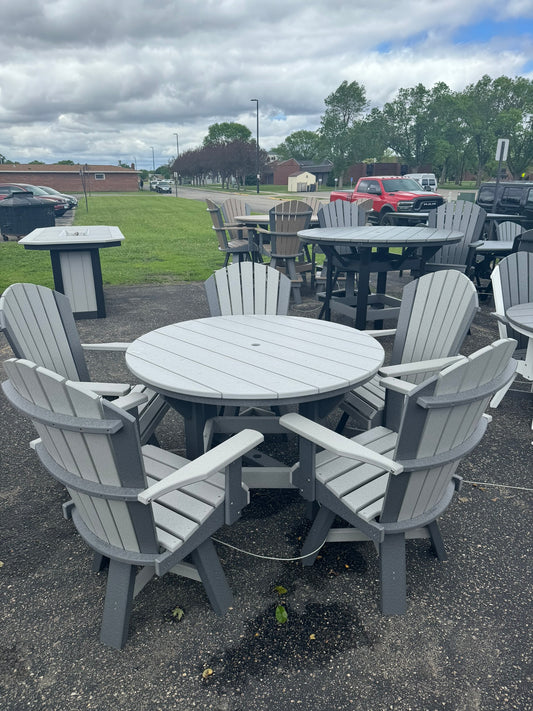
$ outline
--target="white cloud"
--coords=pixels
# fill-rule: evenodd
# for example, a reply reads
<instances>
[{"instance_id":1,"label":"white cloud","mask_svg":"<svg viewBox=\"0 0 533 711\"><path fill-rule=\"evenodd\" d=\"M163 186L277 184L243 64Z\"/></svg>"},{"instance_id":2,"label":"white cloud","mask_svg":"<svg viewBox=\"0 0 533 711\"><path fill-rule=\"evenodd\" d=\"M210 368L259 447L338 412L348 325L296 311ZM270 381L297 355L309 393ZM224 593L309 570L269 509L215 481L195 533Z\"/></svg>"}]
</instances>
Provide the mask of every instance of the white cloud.
<instances>
[{"instance_id":1,"label":"white cloud","mask_svg":"<svg viewBox=\"0 0 533 711\"><path fill-rule=\"evenodd\" d=\"M210 124L221 121L243 122L255 135L255 106L249 98L260 98L260 144L271 149L294 130L317 129L326 98L344 79L363 83L372 106L390 100L399 88L442 81L458 91L487 73L491 76L525 74L531 55L531 37L523 20L532 16L531 3L514 0L503 3L496 0L441 0L438 4L419 0L404 0L403 4L380 0L364 6L344 0L325 6L322 0L201 0L113 0L34 0L29 4L3 6L0 38L4 51L0 84L0 152L13 160L74 160L98 162L136 161L142 166L151 166L151 147L162 162L176 154L174 131L179 133L181 151L200 144ZM463 31L475 23L496 18L516 20L516 33L478 42ZM457 30L468 40L453 44Z\"/></svg>"}]
</instances>

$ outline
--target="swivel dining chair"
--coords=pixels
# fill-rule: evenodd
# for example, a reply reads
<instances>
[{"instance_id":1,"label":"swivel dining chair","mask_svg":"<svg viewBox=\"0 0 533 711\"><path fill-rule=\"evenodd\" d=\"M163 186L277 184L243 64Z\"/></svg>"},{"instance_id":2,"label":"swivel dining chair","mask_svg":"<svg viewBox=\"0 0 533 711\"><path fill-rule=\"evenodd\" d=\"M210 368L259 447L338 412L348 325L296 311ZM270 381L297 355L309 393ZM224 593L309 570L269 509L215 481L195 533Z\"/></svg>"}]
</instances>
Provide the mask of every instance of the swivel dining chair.
<instances>
[{"instance_id":1,"label":"swivel dining chair","mask_svg":"<svg viewBox=\"0 0 533 711\"><path fill-rule=\"evenodd\" d=\"M264 440L261 433L245 430L192 462L150 444L141 448L135 418L114 404L49 370L26 360L10 359L3 364L9 380L2 384L5 395L14 407L32 420L39 436L32 444L44 468L67 489L71 498L63 507L65 517L72 520L80 535L95 552L95 570L109 560L106 590L100 638L103 643L119 649L126 643L134 598L153 577L171 573L202 582L215 613L222 616L232 604L232 595L210 537L222 526L236 521L248 500L248 493L242 485L240 462L241 456ZM193 564L183 562L190 555Z\"/></svg>"},{"instance_id":2,"label":"swivel dining chair","mask_svg":"<svg viewBox=\"0 0 533 711\"><path fill-rule=\"evenodd\" d=\"M252 253L257 251L253 242L249 237L249 230L244 226L225 224L220 207L210 200L206 198L207 210L211 216L212 224L212 228L215 232L217 237L219 251L225 254L224 267L228 264L230 257L235 261L249 260L253 259ZM235 234L240 234L239 238L234 237Z\"/></svg>"},{"instance_id":3,"label":"swivel dining chair","mask_svg":"<svg viewBox=\"0 0 533 711\"><path fill-rule=\"evenodd\" d=\"M302 275L311 272L313 267L310 257L306 253L297 232L306 229L309 225L312 214L312 209L302 201L290 200L275 205L269 212L269 230L258 227L256 231L260 239L261 250L270 260L270 266L278 269L287 275L291 281L292 293L295 303L301 303L301 297L300 288L303 281Z\"/></svg>"},{"instance_id":4,"label":"swivel dining chair","mask_svg":"<svg viewBox=\"0 0 533 711\"><path fill-rule=\"evenodd\" d=\"M0 327L16 357L30 360L84 386L88 390L109 397L129 395L129 403L123 400L123 407L134 408L138 413L138 420L141 442L155 441L155 430L169 408L165 400L158 394L142 385L96 382L91 380L85 359L84 350L125 352L129 344L120 342L87 344L81 343L68 298L63 294L43 286L25 283L17 283L8 287L0 298Z\"/></svg>"},{"instance_id":5,"label":"swivel dining chair","mask_svg":"<svg viewBox=\"0 0 533 711\"><path fill-rule=\"evenodd\" d=\"M406 538L429 538L439 560L446 560L446 552L437 521L448 507L461 480L456 471L461 459L473 450L481 440L491 418L484 413L492 395L513 378L515 365L512 356L516 341L503 338L467 357L463 358L417 385L409 385L387 377L383 383L402 397L401 415L350 440L294 412L279 418L284 427L300 436L300 461L293 469L292 482L307 501L317 503L320 507L301 550L304 565L312 565L324 542L372 541L378 550L380 563L381 612L386 615L403 614L406 610ZM340 528L332 527L337 515L351 527Z\"/></svg>"},{"instance_id":6,"label":"swivel dining chair","mask_svg":"<svg viewBox=\"0 0 533 711\"><path fill-rule=\"evenodd\" d=\"M518 344L515 356L518 360L516 373L531 383L531 388L533 392L533 334L528 336L515 330L510 323L505 312L511 307L520 304L527 304L533 302L533 252L518 251L502 259L494 269L491 276L495 311L493 315L497 318L500 337L510 337L516 339ZM504 396L506 391L501 390L490 404L494 407L499 405Z\"/></svg>"}]
</instances>

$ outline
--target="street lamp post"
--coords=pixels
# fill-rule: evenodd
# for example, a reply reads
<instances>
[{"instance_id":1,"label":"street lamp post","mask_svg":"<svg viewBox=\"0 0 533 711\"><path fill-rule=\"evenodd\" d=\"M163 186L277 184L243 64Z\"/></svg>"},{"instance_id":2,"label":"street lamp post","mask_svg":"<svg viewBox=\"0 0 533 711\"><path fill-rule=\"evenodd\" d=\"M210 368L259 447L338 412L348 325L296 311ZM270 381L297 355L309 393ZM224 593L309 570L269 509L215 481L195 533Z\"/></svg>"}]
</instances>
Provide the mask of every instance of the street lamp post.
<instances>
[{"instance_id":1,"label":"street lamp post","mask_svg":"<svg viewBox=\"0 0 533 711\"><path fill-rule=\"evenodd\" d=\"M155 148L151 147L152 153L153 171L155 174L155 158L154 149Z\"/></svg>"},{"instance_id":2,"label":"street lamp post","mask_svg":"<svg viewBox=\"0 0 533 711\"><path fill-rule=\"evenodd\" d=\"M176 137L177 156L177 159L179 159L179 140L178 133L174 133L174 134Z\"/></svg>"},{"instance_id":3,"label":"street lamp post","mask_svg":"<svg viewBox=\"0 0 533 711\"><path fill-rule=\"evenodd\" d=\"M260 191L259 187L260 183L259 158L259 99L251 99L251 101L256 103L256 178L257 184L256 190L258 195Z\"/></svg>"}]
</instances>

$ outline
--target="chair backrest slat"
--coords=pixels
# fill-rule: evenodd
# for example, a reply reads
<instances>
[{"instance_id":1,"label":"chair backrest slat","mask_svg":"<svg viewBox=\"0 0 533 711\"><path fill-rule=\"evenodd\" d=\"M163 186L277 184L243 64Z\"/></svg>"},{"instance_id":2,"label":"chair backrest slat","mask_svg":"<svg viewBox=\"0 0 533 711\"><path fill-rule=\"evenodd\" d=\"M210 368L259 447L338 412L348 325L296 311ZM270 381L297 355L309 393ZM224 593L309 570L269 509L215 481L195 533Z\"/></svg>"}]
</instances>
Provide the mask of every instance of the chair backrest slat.
<instances>
[{"instance_id":1,"label":"chair backrest slat","mask_svg":"<svg viewBox=\"0 0 533 711\"><path fill-rule=\"evenodd\" d=\"M284 314L288 312L290 293L290 280L278 271L263 264L252 262L239 262L218 270L205 282L206 292L211 315L270 314L268 315Z\"/></svg>"},{"instance_id":2,"label":"chair backrest slat","mask_svg":"<svg viewBox=\"0 0 533 711\"><path fill-rule=\"evenodd\" d=\"M428 218L428 226L435 228L460 231L464 233L464 237L459 243L442 246L427 263L451 265L455 268L465 268L467 260L469 243L480 240L487 214L479 205L468 201L458 200L445 203L435 210L430 210Z\"/></svg>"},{"instance_id":3,"label":"chair backrest slat","mask_svg":"<svg viewBox=\"0 0 533 711\"><path fill-rule=\"evenodd\" d=\"M496 228L496 232L497 240L502 241L512 241L516 237L522 233L523 229L521 225L515 222L511 221L505 221L498 224Z\"/></svg>"},{"instance_id":4,"label":"chair backrest slat","mask_svg":"<svg viewBox=\"0 0 533 711\"><path fill-rule=\"evenodd\" d=\"M443 270L427 274L410 283L404 288L401 307L391 359L392 364L407 363L450 356L458 353L478 308L478 299L476 290L469 278L457 270ZM409 378L410 382L420 382L428 376L423 374Z\"/></svg>"},{"instance_id":5,"label":"chair backrest slat","mask_svg":"<svg viewBox=\"0 0 533 711\"><path fill-rule=\"evenodd\" d=\"M426 513L439 501L462 457L474 448L486 429L486 419L482 416L493 394L513 377L515 364L511 359L516 343L513 339L502 339L453 364L418 386L406 396L394 458L404 464L405 470L401 474L390 477L385 497L381 519L384 522L409 519Z\"/></svg>"},{"instance_id":6,"label":"chair backrest slat","mask_svg":"<svg viewBox=\"0 0 533 711\"><path fill-rule=\"evenodd\" d=\"M68 298L64 295L40 285L16 283L7 288L0 299L0 325L17 357L31 360L71 380L89 380L88 372Z\"/></svg>"},{"instance_id":7,"label":"chair backrest slat","mask_svg":"<svg viewBox=\"0 0 533 711\"><path fill-rule=\"evenodd\" d=\"M133 417L89 391L55 373L28 361L11 359L4 364L7 375L19 398L12 403L31 417L42 441L36 449L47 470L66 486L76 506L77 513L91 532L105 543L136 552L153 552L158 550L151 508L132 501L120 501L120 490L145 489L146 483L137 426ZM105 423L117 424L110 430ZM117 497L110 496L108 491L117 492ZM99 429L91 423L102 423Z\"/></svg>"}]
</instances>

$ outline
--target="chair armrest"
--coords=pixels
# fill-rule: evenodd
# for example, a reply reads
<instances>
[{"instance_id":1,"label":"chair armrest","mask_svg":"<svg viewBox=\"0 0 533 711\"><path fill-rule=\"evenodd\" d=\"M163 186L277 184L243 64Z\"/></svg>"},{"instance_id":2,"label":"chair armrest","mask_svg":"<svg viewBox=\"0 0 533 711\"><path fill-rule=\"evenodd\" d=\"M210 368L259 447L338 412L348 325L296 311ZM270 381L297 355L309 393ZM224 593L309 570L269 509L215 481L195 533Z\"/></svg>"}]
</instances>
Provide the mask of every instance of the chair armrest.
<instances>
[{"instance_id":1,"label":"chair armrest","mask_svg":"<svg viewBox=\"0 0 533 711\"><path fill-rule=\"evenodd\" d=\"M399 378L389 377L385 377L379 381L382 386L390 390L392 390L401 394L407 394L413 389L418 386L416 384L401 380Z\"/></svg>"},{"instance_id":2,"label":"chair armrest","mask_svg":"<svg viewBox=\"0 0 533 711\"><path fill-rule=\"evenodd\" d=\"M396 377L411 375L420 373L438 371L454 363L465 359L461 354L456 356L452 356L422 361L411 363L406 363L383 367L379 369L379 374L386 377Z\"/></svg>"},{"instance_id":3,"label":"chair armrest","mask_svg":"<svg viewBox=\"0 0 533 711\"><path fill-rule=\"evenodd\" d=\"M119 342L111 342L107 343L100 343L88 344L82 343L81 345L84 350L92 350L115 351L126 351L130 344L131 343Z\"/></svg>"},{"instance_id":4,"label":"chair armrest","mask_svg":"<svg viewBox=\"0 0 533 711\"><path fill-rule=\"evenodd\" d=\"M375 338L383 337L386 336L395 335L398 329L394 328L395 329L388 329L374 330L370 329L365 331L365 333Z\"/></svg>"},{"instance_id":5,"label":"chair armrest","mask_svg":"<svg viewBox=\"0 0 533 711\"><path fill-rule=\"evenodd\" d=\"M491 312L490 315L494 317L501 323L507 326L509 325L509 322L505 315L500 314L496 312Z\"/></svg>"},{"instance_id":6,"label":"chair armrest","mask_svg":"<svg viewBox=\"0 0 533 711\"><path fill-rule=\"evenodd\" d=\"M264 435L254 430L247 429L240 432L174 472L146 489L138 495L138 501L144 504L148 504L154 500L173 490L205 479L224 468L247 452L254 448L264 440Z\"/></svg>"},{"instance_id":7,"label":"chair armrest","mask_svg":"<svg viewBox=\"0 0 533 711\"><path fill-rule=\"evenodd\" d=\"M87 381L89 382L76 382L76 385L85 390L95 393L104 397L117 397L126 395L130 391L131 387L129 384L119 383L108 383Z\"/></svg>"},{"instance_id":8,"label":"chair armrest","mask_svg":"<svg viewBox=\"0 0 533 711\"><path fill-rule=\"evenodd\" d=\"M113 401L113 405L121 408L127 411L138 407L143 404L147 402L149 398L147 394L144 393L131 391L131 392Z\"/></svg>"},{"instance_id":9,"label":"chair armrest","mask_svg":"<svg viewBox=\"0 0 533 711\"><path fill-rule=\"evenodd\" d=\"M289 413L281 417L279 421L282 426L334 454L374 465L392 473L401 473L403 469L402 465L327 428L296 413Z\"/></svg>"}]
</instances>

